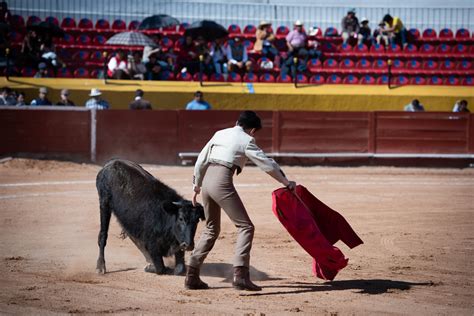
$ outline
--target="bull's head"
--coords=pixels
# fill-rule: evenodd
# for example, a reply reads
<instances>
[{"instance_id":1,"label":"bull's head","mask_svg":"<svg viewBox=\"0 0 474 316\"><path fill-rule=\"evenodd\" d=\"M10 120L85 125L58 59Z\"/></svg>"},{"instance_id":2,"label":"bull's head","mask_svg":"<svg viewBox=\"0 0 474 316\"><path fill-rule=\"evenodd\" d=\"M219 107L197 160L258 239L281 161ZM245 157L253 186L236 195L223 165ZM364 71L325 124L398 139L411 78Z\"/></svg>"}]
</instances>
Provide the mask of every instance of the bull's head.
<instances>
[{"instance_id":1,"label":"bull's head","mask_svg":"<svg viewBox=\"0 0 474 316\"><path fill-rule=\"evenodd\" d=\"M205 219L203 207L199 204L194 207L190 201L184 200L177 202L164 202L163 205L164 210L172 215L175 219L173 226L173 233L181 249L189 251L194 249L194 239L198 222Z\"/></svg>"}]
</instances>

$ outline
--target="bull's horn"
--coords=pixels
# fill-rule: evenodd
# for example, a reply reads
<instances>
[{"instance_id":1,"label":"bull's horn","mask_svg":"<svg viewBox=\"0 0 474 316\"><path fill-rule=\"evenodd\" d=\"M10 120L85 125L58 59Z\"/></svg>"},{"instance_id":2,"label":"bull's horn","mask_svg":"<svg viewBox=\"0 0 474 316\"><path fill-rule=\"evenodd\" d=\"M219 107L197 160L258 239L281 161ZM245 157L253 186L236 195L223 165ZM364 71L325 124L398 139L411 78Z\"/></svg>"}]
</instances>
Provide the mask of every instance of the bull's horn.
<instances>
[{"instance_id":1,"label":"bull's horn","mask_svg":"<svg viewBox=\"0 0 474 316\"><path fill-rule=\"evenodd\" d=\"M182 201L177 201L179 202L171 202L175 205L178 206L182 206Z\"/></svg>"}]
</instances>

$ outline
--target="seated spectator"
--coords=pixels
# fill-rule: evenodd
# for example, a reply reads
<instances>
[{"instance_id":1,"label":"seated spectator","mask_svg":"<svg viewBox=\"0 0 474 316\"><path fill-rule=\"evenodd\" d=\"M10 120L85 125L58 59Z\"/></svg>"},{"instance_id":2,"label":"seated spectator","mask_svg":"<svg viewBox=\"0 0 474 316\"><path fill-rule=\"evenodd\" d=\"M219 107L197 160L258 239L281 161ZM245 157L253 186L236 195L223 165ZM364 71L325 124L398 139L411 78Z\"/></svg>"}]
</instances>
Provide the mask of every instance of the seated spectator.
<instances>
[{"instance_id":1,"label":"seated spectator","mask_svg":"<svg viewBox=\"0 0 474 316\"><path fill-rule=\"evenodd\" d=\"M359 30L358 37L358 45L365 43L363 42L367 42L371 41L372 37L371 34L371 30L369 26L369 20L366 18L362 18L361 23Z\"/></svg>"},{"instance_id":2,"label":"seated spectator","mask_svg":"<svg viewBox=\"0 0 474 316\"><path fill-rule=\"evenodd\" d=\"M152 108L151 103L143 98L144 94L144 91L140 89L137 89L135 93L135 100L129 104L129 109L134 110L151 110Z\"/></svg>"},{"instance_id":3,"label":"seated spectator","mask_svg":"<svg viewBox=\"0 0 474 316\"><path fill-rule=\"evenodd\" d=\"M34 76L34 78L48 78L49 76L47 67L46 63L42 62L38 64L38 70Z\"/></svg>"},{"instance_id":4,"label":"seated spectator","mask_svg":"<svg viewBox=\"0 0 474 316\"><path fill-rule=\"evenodd\" d=\"M25 93L23 92L19 92L18 94L17 92L16 105L17 106L23 106L27 105L25 99Z\"/></svg>"},{"instance_id":5,"label":"seated spectator","mask_svg":"<svg viewBox=\"0 0 474 316\"><path fill-rule=\"evenodd\" d=\"M93 97L86 101L85 106L86 108L91 109L95 109L100 110L109 109L109 103L105 100L100 97L102 94L100 90L96 88L92 88L90 93L89 96Z\"/></svg>"},{"instance_id":6,"label":"seated spectator","mask_svg":"<svg viewBox=\"0 0 474 316\"><path fill-rule=\"evenodd\" d=\"M386 14L383 19L383 20L387 25L386 29L385 30L389 35L390 38L396 43L400 45L401 45L404 49L407 44L407 31L400 18L398 17L393 17L389 14Z\"/></svg>"},{"instance_id":7,"label":"seated spectator","mask_svg":"<svg viewBox=\"0 0 474 316\"><path fill-rule=\"evenodd\" d=\"M205 101L203 97L203 93L200 91L196 91L194 95L194 100L191 101L187 104L186 109L187 110L209 110L211 109L211 105L207 102Z\"/></svg>"},{"instance_id":8,"label":"seated spectator","mask_svg":"<svg viewBox=\"0 0 474 316\"><path fill-rule=\"evenodd\" d=\"M231 72L243 72L245 71L250 72L252 68L252 62L248 58L247 51L242 42L240 37L234 37L234 39L228 43L227 50L228 70Z\"/></svg>"},{"instance_id":9,"label":"seated spectator","mask_svg":"<svg viewBox=\"0 0 474 316\"><path fill-rule=\"evenodd\" d=\"M7 105L16 105L16 103L17 103L15 98L12 94L13 92L11 88L7 87L3 87L0 91L0 106Z\"/></svg>"},{"instance_id":10,"label":"seated spectator","mask_svg":"<svg viewBox=\"0 0 474 316\"><path fill-rule=\"evenodd\" d=\"M386 24L383 20L379 22L378 27L374 32L373 36L376 42L376 43L380 45L382 43L382 39L383 41L384 46L387 46L388 45L390 41L389 39L389 35L386 30Z\"/></svg>"},{"instance_id":11,"label":"seated spectator","mask_svg":"<svg viewBox=\"0 0 474 316\"><path fill-rule=\"evenodd\" d=\"M202 36L198 36L196 40L196 50L198 55L199 61L200 62L199 67L202 67L202 71L209 76L212 74L213 67L212 58L210 55L210 51L208 47L207 42Z\"/></svg>"},{"instance_id":12,"label":"seated spectator","mask_svg":"<svg viewBox=\"0 0 474 316\"><path fill-rule=\"evenodd\" d=\"M69 98L70 93L68 89L62 89L60 95L60 101L59 101L55 104L58 106L75 106L75 103L71 100Z\"/></svg>"},{"instance_id":13,"label":"seated spectator","mask_svg":"<svg viewBox=\"0 0 474 316\"><path fill-rule=\"evenodd\" d=\"M43 87L42 86L39 90L39 97L33 100L32 99L31 105L34 106L46 106L54 104L47 98L48 91L47 88Z\"/></svg>"},{"instance_id":14,"label":"seated spectator","mask_svg":"<svg viewBox=\"0 0 474 316\"><path fill-rule=\"evenodd\" d=\"M413 112L420 112L425 111L424 106L420 103L418 99L414 99L413 101L404 107L404 111Z\"/></svg>"},{"instance_id":15,"label":"seated spectator","mask_svg":"<svg viewBox=\"0 0 474 316\"><path fill-rule=\"evenodd\" d=\"M163 60L159 60L158 57L158 53L154 53L149 56L149 62L145 64L146 71L145 76L146 80L162 80L163 72L166 71L170 70L169 64Z\"/></svg>"},{"instance_id":16,"label":"seated spectator","mask_svg":"<svg viewBox=\"0 0 474 316\"><path fill-rule=\"evenodd\" d=\"M286 43L288 47L289 55L290 56L297 56L300 50L306 50L306 45L307 35L303 28L303 23L299 20L297 20L294 24L294 29L286 35Z\"/></svg>"},{"instance_id":17,"label":"seated spectator","mask_svg":"<svg viewBox=\"0 0 474 316\"><path fill-rule=\"evenodd\" d=\"M188 72L193 74L199 70L199 57L196 46L191 36L186 36L184 42L179 45L179 52L177 58L178 66L181 71Z\"/></svg>"},{"instance_id":18,"label":"seated spectator","mask_svg":"<svg viewBox=\"0 0 474 316\"><path fill-rule=\"evenodd\" d=\"M216 73L226 75L228 72L227 66L226 49L224 45L224 38L219 38L221 39L217 39L211 44L210 53L209 53L212 59L214 69Z\"/></svg>"},{"instance_id":19,"label":"seated spectator","mask_svg":"<svg viewBox=\"0 0 474 316\"><path fill-rule=\"evenodd\" d=\"M341 35L343 40L343 44L346 44L348 42L349 38L357 38L358 32L359 34L359 23L358 19L355 15L355 9L352 9L348 11L346 16L342 19L341 26L342 31Z\"/></svg>"},{"instance_id":20,"label":"seated spectator","mask_svg":"<svg viewBox=\"0 0 474 316\"><path fill-rule=\"evenodd\" d=\"M129 63L128 65L129 73L132 79L144 80L147 70L146 66L142 62L142 57L140 53L141 52L134 52L133 54L133 58Z\"/></svg>"},{"instance_id":21,"label":"seated spectator","mask_svg":"<svg viewBox=\"0 0 474 316\"><path fill-rule=\"evenodd\" d=\"M298 51L298 54L286 59L284 63L282 64L281 69L281 76L288 75L294 79L294 74L302 73L306 73L307 69L308 55L308 51L302 49Z\"/></svg>"},{"instance_id":22,"label":"seated spectator","mask_svg":"<svg viewBox=\"0 0 474 316\"><path fill-rule=\"evenodd\" d=\"M464 112L469 113L470 111L468 108L468 104L467 100L460 100L456 102L453 108L452 112Z\"/></svg>"},{"instance_id":23,"label":"seated spectator","mask_svg":"<svg viewBox=\"0 0 474 316\"><path fill-rule=\"evenodd\" d=\"M279 57L279 53L274 44L276 38L273 32L271 27L271 23L267 21L261 21L256 30L256 40L253 48L255 52L260 53L264 56L269 58L273 60L277 57ZM279 63L279 60L275 60L275 62Z\"/></svg>"},{"instance_id":24,"label":"seated spectator","mask_svg":"<svg viewBox=\"0 0 474 316\"><path fill-rule=\"evenodd\" d=\"M115 53L115 55L109 60L108 65L107 75L109 78L118 79L130 79L128 64L127 58L125 52L121 50L120 50Z\"/></svg>"}]
</instances>

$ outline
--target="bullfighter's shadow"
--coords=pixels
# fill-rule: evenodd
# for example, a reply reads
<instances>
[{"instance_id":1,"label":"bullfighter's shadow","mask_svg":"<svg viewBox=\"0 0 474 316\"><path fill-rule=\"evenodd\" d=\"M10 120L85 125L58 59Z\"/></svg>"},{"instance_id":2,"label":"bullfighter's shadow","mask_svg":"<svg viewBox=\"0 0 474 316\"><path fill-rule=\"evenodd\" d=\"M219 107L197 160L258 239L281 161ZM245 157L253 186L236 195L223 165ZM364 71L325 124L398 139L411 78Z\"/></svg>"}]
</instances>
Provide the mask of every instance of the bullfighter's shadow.
<instances>
[{"instance_id":1,"label":"bullfighter's shadow","mask_svg":"<svg viewBox=\"0 0 474 316\"><path fill-rule=\"evenodd\" d=\"M350 290L356 290L356 293L374 295L387 293L397 291L405 291L409 290L414 286L436 286L436 284L432 282L412 282L392 280L382 279L361 279L357 280L342 280L326 282L322 284L318 284L306 282L294 282L290 284L276 285L264 287L264 289L270 289L274 288L279 289L291 289L289 290L281 290L270 292L265 291L259 293L245 294L245 296L260 296L271 295L294 294L313 292L335 291Z\"/></svg>"},{"instance_id":2,"label":"bullfighter's shadow","mask_svg":"<svg viewBox=\"0 0 474 316\"><path fill-rule=\"evenodd\" d=\"M201 268L200 272L201 276L218 277L224 278L223 282L228 283L232 283L233 273L233 268L232 264L224 263L204 263ZM250 276L253 281L281 280L281 278L277 278L271 277L268 274L253 267L250 267Z\"/></svg>"}]
</instances>

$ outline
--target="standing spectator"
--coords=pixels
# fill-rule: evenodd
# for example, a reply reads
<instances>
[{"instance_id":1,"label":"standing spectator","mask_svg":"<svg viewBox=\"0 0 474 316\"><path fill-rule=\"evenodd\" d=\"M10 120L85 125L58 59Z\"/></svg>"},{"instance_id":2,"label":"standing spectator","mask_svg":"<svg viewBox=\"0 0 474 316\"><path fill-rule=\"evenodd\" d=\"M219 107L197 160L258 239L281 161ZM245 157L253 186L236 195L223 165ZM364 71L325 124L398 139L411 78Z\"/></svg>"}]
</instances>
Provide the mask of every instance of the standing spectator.
<instances>
[{"instance_id":1,"label":"standing spectator","mask_svg":"<svg viewBox=\"0 0 474 316\"><path fill-rule=\"evenodd\" d=\"M286 43L288 47L289 55L290 56L297 56L300 50L305 50L307 35L303 28L303 23L299 20L297 20L294 24L294 29L286 35Z\"/></svg>"},{"instance_id":2,"label":"standing spectator","mask_svg":"<svg viewBox=\"0 0 474 316\"><path fill-rule=\"evenodd\" d=\"M38 70L34 76L34 78L48 78L49 76L47 67L46 63L42 62L38 64Z\"/></svg>"},{"instance_id":3,"label":"standing spectator","mask_svg":"<svg viewBox=\"0 0 474 316\"><path fill-rule=\"evenodd\" d=\"M91 109L95 109L100 110L109 109L109 103L105 100L100 97L102 94L100 90L96 88L92 88L90 93L89 96L93 97L86 101L85 106L86 108Z\"/></svg>"},{"instance_id":4,"label":"standing spectator","mask_svg":"<svg viewBox=\"0 0 474 316\"><path fill-rule=\"evenodd\" d=\"M0 23L5 23L9 24L10 22L11 14L9 8L8 10L8 5L5 1L1 1L3 2L0 2Z\"/></svg>"},{"instance_id":5,"label":"standing spectator","mask_svg":"<svg viewBox=\"0 0 474 316\"><path fill-rule=\"evenodd\" d=\"M71 100L69 98L70 93L68 89L62 89L60 95L60 101L59 101L55 104L58 106L75 106L75 103Z\"/></svg>"},{"instance_id":6,"label":"standing spectator","mask_svg":"<svg viewBox=\"0 0 474 316\"><path fill-rule=\"evenodd\" d=\"M237 70L241 72L245 71L250 72L252 67L252 62L248 58L247 50L246 49L241 41L240 37L234 37L234 39L228 43L227 52L228 68L230 72L237 71Z\"/></svg>"},{"instance_id":7,"label":"standing spectator","mask_svg":"<svg viewBox=\"0 0 474 316\"><path fill-rule=\"evenodd\" d=\"M142 62L142 55L138 52L134 52L133 54L133 58L129 64L128 65L129 73L132 79L135 79L144 80L147 70L146 66Z\"/></svg>"},{"instance_id":8,"label":"standing spectator","mask_svg":"<svg viewBox=\"0 0 474 316\"><path fill-rule=\"evenodd\" d=\"M389 14L386 14L383 19L383 20L387 25L386 29L385 30L389 35L391 39L402 46L403 49L407 44L407 31L400 18L398 17L393 17Z\"/></svg>"},{"instance_id":9,"label":"standing spectator","mask_svg":"<svg viewBox=\"0 0 474 316\"><path fill-rule=\"evenodd\" d=\"M386 30L386 24L383 20L379 22L378 27L374 32L374 38L377 44L381 44L382 40L383 40L384 45L387 46L389 43L389 36Z\"/></svg>"},{"instance_id":10,"label":"standing spectator","mask_svg":"<svg viewBox=\"0 0 474 316\"><path fill-rule=\"evenodd\" d=\"M467 100L460 100L456 102L453 108L452 112L465 112L469 113L471 111L468 108L468 104Z\"/></svg>"},{"instance_id":11,"label":"standing spectator","mask_svg":"<svg viewBox=\"0 0 474 316\"><path fill-rule=\"evenodd\" d=\"M371 30L369 26L369 20L366 18L362 18L361 23L361 25L359 29L358 38L358 45L362 44L362 43L370 41L372 39L371 34Z\"/></svg>"},{"instance_id":12,"label":"standing spectator","mask_svg":"<svg viewBox=\"0 0 474 316\"><path fill-rule=\"evenodd\" d=\"M151 103L143 98L144 94L144 91L140 89L137 89L135 93L135 100L129 104L129 109L136 110L151 110L152 108Z\"/></svg>"},{"instance_id":13,"label":"standing spectator","mask_svg":"<svg viewBox=\"0 0 474 316\"><path fill-rule=\"evenodd\" d=\"M200 91L196 91L194 95L194 100L188 103L186 107L186 110L209 110L211 109L211 105L207 102L204 100L203 93Z\"/></svg>"},{"instance_id":14,"label":"standing spectator","mask_svg":"<svg viewBox=\"0 0 474 316\"><path fill-rule=\"evenodd\" d=\"M224 44L224 40L223 38L219 38L214 41L211 45L210 51L210 55L212 59L213 65L214 68L216 73L221 74L227 75L228 72L227 67L226 50Z\"/></svg>"},{"instance_id":15,"label":"standing spectator","mask_svg":"<svg viewBox=\"0 0 474 316\"><path fill-rule=\"evenodd\" d=\"M355 15L355 9L352 9L347 12L347 15L343 18L341 23L343 44L347 43L350 37L358 38L357 37L357 36L359 32L359 23L358 19Z\"/></svg>"},{"instance_id":16,"label":"standing spectator","mask_svg":"<svg viewBox=\"0 0 474 316\"><path fill-rule=\"evenodd\" d=\"M109 78L118 79L130 79L130 75L129 74L127 58L124 51L120 50L116 52L116 54L109 60L107 74Z\"/></svg>"},{"instance_id":17,"label":"standing spectator","mask_svg":"<svg viewBox=\"0 0 474 316\"><path fill-rule=\"evenodd\" d=\"M8 87L2 87L0 91L0 106L5 105L14 105L16 104L16 100L12 95L12 90Z\"/></svg>"},{"instance_id":18,"label":"standing spectator","mask_svg":"<svg viewBox=\"0 0 474 316\"><path fill-rule=\"evenodd\" d=\"M41 87L39 90L39 97L33 100L32 99L31 105L34 106L45 106L54 104L47 98L48 91L46 87Z\"/></svg>"},{"instance_id":19,"label":"standing spectator","mask_svg":"<svg viewBox=\"0 0 474 316\"><path fill-rule=\"evenodd\" d=\"M26 104L25 98L25 94L24 92L20 92L17 94L16 105L17 106L25 106Z\"/></svg>"},{"instance_id":20,"label":"standing spectator","mask_svg":"<svg viewBox=\"0 0 474 316\"><path fill-rule=\"evenodd\" d=\"M411 112L421 112L425 111L424 106L420 103L418 99L414 99L413 101L404 107L404 111Z\"/></svg>"},{"instance_id":21,"label":"standing spectator","mask_svg":"<svg viewBox=\"0 0 474 316\"><path fill-rule=\"evenodd\" d=\"M260 53L264 56L269 58L273 60L277 63L279 63L278 56L279 58L279 53L274 44L276 38L273 32L271 27L271 23L267 21L261 21L256 31L256 40L254 46L254 51Z\"/></svg>"}]
</instances>

